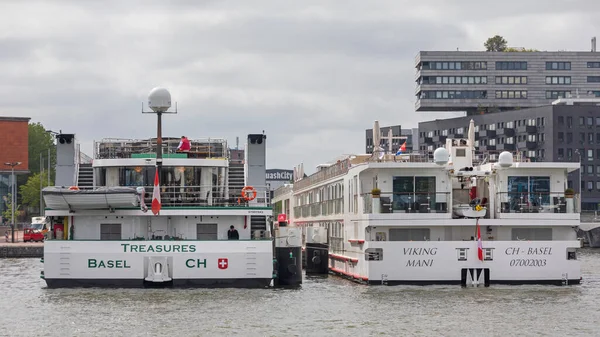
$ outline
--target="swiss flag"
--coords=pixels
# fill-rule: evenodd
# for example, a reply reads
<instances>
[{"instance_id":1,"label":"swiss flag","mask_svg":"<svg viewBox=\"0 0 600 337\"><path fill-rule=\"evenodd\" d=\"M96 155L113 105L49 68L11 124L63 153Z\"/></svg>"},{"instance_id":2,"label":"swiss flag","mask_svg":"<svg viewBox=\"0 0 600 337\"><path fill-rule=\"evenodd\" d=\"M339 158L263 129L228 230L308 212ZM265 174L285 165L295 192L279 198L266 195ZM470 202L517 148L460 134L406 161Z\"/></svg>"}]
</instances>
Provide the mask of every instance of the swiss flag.
<instances>
[{"instance_id":1,"label":"swiss flag","mask_svg":"<svg viewBox=\"0 0 600 337\"><path fill-rule=\"evenodd\" d=\"M480 231L480 226L478 220L479 220L478 218L476 223L477 231L477 238L478 252L478 256L479 260L484 261L483 253L482 242Z\"/></svg>"},{"instance_id":2,"label":"swiss flag","mask_svg":"<svg viewBox=\"0 0 600 337\"><path fill-rule=\"evenodd\" d=\"M159 183L159 179L158 170L156 170L154 182L153 195L152 203L151 208L154 215L158 215L160 211L161 207L160 188Z\"/></svg>"},{"instance_id":3,"label":"swiss flag","mask_svg":"<svg viewBox=\"0 0 600 337\"><path fill-rule=\"evenodd\" d=\"M218 261L218 268L221 269L227 269L228 267L228 259L226 258L219 258Z\"/></svg>"}]
</instances>

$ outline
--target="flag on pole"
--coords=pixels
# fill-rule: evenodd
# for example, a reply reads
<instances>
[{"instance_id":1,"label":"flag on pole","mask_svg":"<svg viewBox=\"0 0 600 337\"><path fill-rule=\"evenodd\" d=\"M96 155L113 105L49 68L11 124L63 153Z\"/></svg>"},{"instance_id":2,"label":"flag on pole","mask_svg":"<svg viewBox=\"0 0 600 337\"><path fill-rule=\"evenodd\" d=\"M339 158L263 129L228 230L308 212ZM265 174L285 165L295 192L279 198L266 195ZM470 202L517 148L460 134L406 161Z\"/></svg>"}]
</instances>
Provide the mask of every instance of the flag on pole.
<instances>
[{"instance_id":1,"label":"flag on pole","mask_svg":"<svg viewBox=\"0 0 600 337\"><path fill-rule=\"evenodd\" d=\"M480 231L479 219L476 220L477 238L478 252L478 256L479 260L483 261L484 259L483 254L482 241Z\"/></svg>"},{"instance_id":2,"label":"flag on pole","mask_svg":"<svg viewBox=\"0 0 600 337\"><path fill-rule=\"evenodd\" d=\"M158 170L156 170L154 182L153 195L152 203L151 208L154 215L158 215L160 211L161 205L160 192L159 179Z\"/></svg>"},{"instance_id":3,"label":"flag on pole","mask_svg":"<svg viewBox=\"0 0 600 337\"><path fill-rule=\"evenodd\" d=\"M406 152L406 140L399 148L396 154L395 154L396 156L400 155L404 152Z\"/></svg>"}]
</instances>

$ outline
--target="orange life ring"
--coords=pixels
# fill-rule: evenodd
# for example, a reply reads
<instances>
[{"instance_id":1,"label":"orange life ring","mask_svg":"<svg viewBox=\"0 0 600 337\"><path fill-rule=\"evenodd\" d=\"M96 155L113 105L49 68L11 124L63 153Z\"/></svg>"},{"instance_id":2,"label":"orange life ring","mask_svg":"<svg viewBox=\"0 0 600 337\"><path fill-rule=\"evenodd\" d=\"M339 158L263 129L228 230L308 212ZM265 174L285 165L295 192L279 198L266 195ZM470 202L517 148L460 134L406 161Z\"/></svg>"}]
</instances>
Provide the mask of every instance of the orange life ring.
<instances>
[{"instance_id":1,"label":"orange life ring","mask_svg":"<svg viewBox=\"0 0 600 337\"><path fill-rule=\"evenodd\" d=\"M72 186L68 188L70 189L68 190L81 190L76 186Z\"/></svg>"},{"instance_id":2,"label":"orange life ring","mask_svg":"<svg viewBox=\"0 0 600 337\"><path fill-rule=\"evenodd\" d=\"M246 186L242 189L241 193L244 200L249 201L253 200L256 198L257 194L256 190L251 186Z\"/></svg>"}]
</instances>

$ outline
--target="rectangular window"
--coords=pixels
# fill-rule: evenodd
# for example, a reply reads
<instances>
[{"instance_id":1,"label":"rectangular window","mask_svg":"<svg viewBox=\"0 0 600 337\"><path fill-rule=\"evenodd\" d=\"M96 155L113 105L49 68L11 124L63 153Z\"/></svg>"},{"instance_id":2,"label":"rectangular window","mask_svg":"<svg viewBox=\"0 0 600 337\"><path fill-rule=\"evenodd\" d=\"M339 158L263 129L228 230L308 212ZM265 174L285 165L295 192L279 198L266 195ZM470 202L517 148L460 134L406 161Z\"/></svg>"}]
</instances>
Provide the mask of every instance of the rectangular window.
<instances>
[{"instance_id":1,"label":"rectangular window","mask_svg":"<svg viewBox=\"0 0 600 337\"><path fill-rule=\"evenodd\" d=\"M487 91L480 91L476 90L474 91L457 91L452 90L448 91L421 91L421 99L487 99Z\"/></svg>"},{"instance_id":2,"label":"rectangular window","mask_svg":"<svg viewBox=\"0 0 600 337\"><path fill-rule=\"evenodd\" d=\"M552 228L512 228L512 240L514 241L518 240L537 241L552 241Z\"/></svg>"},{"instance_id":3,"label":"rectangular window","mask_svg":"<svg viewBox=\"0 0 600 337\"><path fill-rule=\"evenodd\" d=\"M587 62L587 67L590 68L600 68L600 62Z\"/></svg>"},{"instance_id":4,"label":"rectangular window","mask_svg":"<svg viewBox=\"0 0 600 337\"><path fill-rule=\"evenodd\" d=\"M415 212L429 213L431 209L435 210L436 202L436 181L435 177L412 176L397 176L393 178L393 199L392 201L393 209L399 211L408 213Z\"/></svg>"},{"instance_id":5,"label":"rectangular window","mask_svg":"<svg viewBox=\"0 0 600 337\"><path fill-rule=\"evenodd\" d=\"M430 241L430 228L389 228L389 241Z\"/></svg>"},{"instance_id":6,"label":"rectangular window","mask_svg":"<svg viewBox=\"0 0 600 337\"><path fill-rule=\"evenodd\" d=\"M546 98L548 99L552 99L565 98L570 96L571 91L546 91Z\"/></svg>"},{"instance_id":7,"label":"rectangular window","mask_svg":"<svg viewBox=\"0 0 600 337\"><path fill-rule=\"evenodd\" d=\"M587 76L587 82L590 83L600 83L600 76Z\"/></svg>"},{"instance_id":8,"label":"rectangular window","mask_svg":"<svg viewBox=\"0 0 600 337\"><path fill-rule=\"evenodd\" d=\"M506 91L502 90L504 91L496 91L496 99L527 99L527 91L513 91L515 90Z\"/></svg>"},{"instance_id":9,"label":"rectangular window","mask_svg":"<svg viewBox=\"0 0 600 337\"><path fill-rule=\"evenodd\" d=\"M496 76L495 79L495 83L498 84L527 84L527 77L525 76Z\"/></svg>"},{"instance_id":10,"label":"rectangular window","mask_svg":"<svg viewBox=\"0 0 600 337\"><path fill-rule=\"evenodd\" d=\"M216 224L208 224L202 223L204 224L197 224L197 240L217 240L218 238L218 225Z\"/></svg>"},{"instance_id":11,"label":"rectangular window","mask_svg":"<svg viewBox=\"0 0 600 337\"><path fill-rule=\"evenodd\" d=\"M500 61L496 62L496 70L527 70L527 62L511 61Z\"/></svg>"},{"instance_id":12,"label":"rectangular window","mask_svg":"<svg viewBox=\"0 0 600 337\"><path fill-rule=\"evenodd\" d=\"M532 206L550 205L550 176L508 176L507 191L510 209L515 212L520 212L524 210L527 210ZM528 151L530 156L535 157L535 151Z\"/></svg>"},{"instance_id":13,"label":"rectangular window","mask_svg":"<svg viewBox=\"0 0 600 337\"><path fill-rule=\"evenodd\" d=\"M100 236L100 240L110 240L115 241L120 240L122 239L121 230L121 224L101 224L100 227L101 234Z\"/></svg>"},{"instance_id":14,"label":"rectangular window","mask_svg":"<svg viewBox=\"0 0 600 337\"><path fill-rule=\"evenodd\" d=\"M546 70L571 70L571 62L546 62Z\"/></svg>"},{"instance_id":15,"label":"rectangular window","mask_svg":"<svg viewBox=\"0 0 600 337\"><path fill-rule=\"evenodd\" d=\"M547 76L546 79L546 84L551 85L570 85L571 83L571 77L569 76Z\"/></svg>"}]
</instances>

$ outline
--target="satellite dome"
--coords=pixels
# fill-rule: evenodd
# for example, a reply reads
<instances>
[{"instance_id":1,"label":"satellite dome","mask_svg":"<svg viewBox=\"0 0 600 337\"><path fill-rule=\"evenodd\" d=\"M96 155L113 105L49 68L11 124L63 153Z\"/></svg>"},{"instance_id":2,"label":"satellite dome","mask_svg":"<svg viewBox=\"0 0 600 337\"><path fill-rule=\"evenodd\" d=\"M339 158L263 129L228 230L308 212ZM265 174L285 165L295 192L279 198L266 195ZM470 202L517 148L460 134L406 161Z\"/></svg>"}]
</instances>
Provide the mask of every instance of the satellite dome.
<instances>
[{"instance_id":1,"label":"satellite dome","mask_svg":"<svg viewBox=\"0 0 600 337\"><path fill-rule=\"evenodd\" d=\"M444 148L439 148L434 151L433 157L434 155L434 162L439 165L445 165L449 160L449 152Z\"/></svg>"},{"instance_id":2,"label":"satellite dome","mask_svg":"<svg viewBox=\"0 0 600 337\"><path fill-rule=\"evenodd\" d=\"M155 112L164 112L168 110L171 106L171 96L168 90L164 88L160 87L156 87L149 92L148 99L148 106Z\"/></svg>"},{"instance_id":3,"label":"satellite dome","mask_svg":"<svg viewBox=\"0 0 600 337\"><path fill-rule=\"evenodd\" d=\"M503 151L499 156L498 158L498 162L501 167L506 168L512 166L513 162L513 157L511 153L507 151Z\"/></svg>"}]
</instances>

